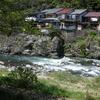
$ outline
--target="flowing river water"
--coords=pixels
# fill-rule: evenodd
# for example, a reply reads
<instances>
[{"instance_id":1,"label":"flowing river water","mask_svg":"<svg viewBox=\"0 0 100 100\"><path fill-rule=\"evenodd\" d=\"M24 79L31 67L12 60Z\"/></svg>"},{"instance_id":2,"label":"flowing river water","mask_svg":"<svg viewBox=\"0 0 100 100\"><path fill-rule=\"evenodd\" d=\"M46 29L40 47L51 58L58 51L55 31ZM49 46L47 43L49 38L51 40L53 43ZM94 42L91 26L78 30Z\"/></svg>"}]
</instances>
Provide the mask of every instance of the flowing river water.
<instances>
[{"instance_id":1,"label":"flowing river water","mask_svg":"<svg viewBox=\"0 0 100 100\"><path fill-rule=\"evenodd\" d=\"M81 58L74 57L72 58L65 57L57 59L48 58L42 57L35 57L25 56L9 55L0 55L0 68L9 67L11 69L15 68L17 66L21 66L30 67L34 69L32 70L44 72L57 71L68 71L72 73L72 74L76 74L82 76L92 77L96 76L100 76L100 60L93 59Z\"/></svg>"}]
</instances>

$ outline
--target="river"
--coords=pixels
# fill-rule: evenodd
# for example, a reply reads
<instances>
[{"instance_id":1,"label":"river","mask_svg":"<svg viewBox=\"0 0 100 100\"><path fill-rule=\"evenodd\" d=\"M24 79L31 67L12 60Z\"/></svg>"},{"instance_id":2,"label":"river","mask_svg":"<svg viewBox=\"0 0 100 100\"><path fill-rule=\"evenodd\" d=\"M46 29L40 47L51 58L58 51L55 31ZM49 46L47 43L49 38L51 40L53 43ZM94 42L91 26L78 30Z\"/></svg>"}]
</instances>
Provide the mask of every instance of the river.
<instances>
[{"instance_id":1,"label":"river","mask_svg":"<svg viewBox=\"0 0 100 100\"><path fill-rule=\"evenodd\" d=\"M72 74L76 74L77 75L89 77L100 76L100 60L93 59L81 58L74 57L72 58L65 57L57 59L48 58L42 57L35 57L25 56L9 55L4 55L0 54L0 68L5 68L1 66L6 66L13 69L14 68L17 66L21 66L30 67L34 69L32 70L44 72L57 71L68 71L72 73Z\"/></svg>"}]
</instances>

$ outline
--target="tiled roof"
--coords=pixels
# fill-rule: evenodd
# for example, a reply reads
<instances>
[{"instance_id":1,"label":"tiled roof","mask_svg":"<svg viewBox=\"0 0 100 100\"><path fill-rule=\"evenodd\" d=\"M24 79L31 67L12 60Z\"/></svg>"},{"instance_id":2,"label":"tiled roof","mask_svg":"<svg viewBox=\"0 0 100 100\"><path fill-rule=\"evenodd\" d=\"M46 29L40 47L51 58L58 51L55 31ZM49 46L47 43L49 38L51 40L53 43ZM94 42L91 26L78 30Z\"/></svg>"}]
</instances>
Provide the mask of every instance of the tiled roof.
<instances>
[{"instance_id":1,"label":"tiled roof","mask_svg":"<svg viewBox=\"0 0 100 100\"><path fill-rule=\"evenodd\" d=\"M100 17L100 12L89 12L84 16L87 17Z\"/></svg>"},{"instance_id":2,"label":"tiled roof","mask_svg":"<svg viewBox=\"0 0 100 100\"><path fill-rule=\"evenodd\" d=\"M63 10L56 12L59 13L69 13L67 12L74 10L72 9L63 9Z\"/></svg>"},{"instance_id":3,"label":"tiled roof","mask_svg":"<svg viewBox=\"0 0 100 100\"><path fill-rule=\"evenodd\" d=\"M80 14L86 11L88 9L75 9L75 11L70 14Z\"/></svg>"},{"instance_id":4,"label":"tiled roof","mask_svg":"<svg viewBox=\"0 0 100 100\"><path fill-rule=\"evenodd\" d=\"M40 12L45 12L45 14L52 14L57 12L63 9L64 8L56 8L52 9L47 9Z\"/></svg>"}]
</instances>

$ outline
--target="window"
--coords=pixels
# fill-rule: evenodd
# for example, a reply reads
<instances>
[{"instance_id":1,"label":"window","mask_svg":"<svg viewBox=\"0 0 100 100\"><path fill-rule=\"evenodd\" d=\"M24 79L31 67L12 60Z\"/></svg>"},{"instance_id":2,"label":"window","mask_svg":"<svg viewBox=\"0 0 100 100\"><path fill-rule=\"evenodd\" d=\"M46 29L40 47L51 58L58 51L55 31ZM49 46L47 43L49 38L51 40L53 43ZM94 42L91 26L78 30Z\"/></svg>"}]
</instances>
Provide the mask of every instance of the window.
<instances>
[{"instance_id":1,"label":"window","mask_svg":"<svg viewBox=\"0 0 100 100\"><path fill-rule=\"evenodd\" d=\"M91 21L98 21L98 18L91 18Z\"/></svg>"}]
</instances>

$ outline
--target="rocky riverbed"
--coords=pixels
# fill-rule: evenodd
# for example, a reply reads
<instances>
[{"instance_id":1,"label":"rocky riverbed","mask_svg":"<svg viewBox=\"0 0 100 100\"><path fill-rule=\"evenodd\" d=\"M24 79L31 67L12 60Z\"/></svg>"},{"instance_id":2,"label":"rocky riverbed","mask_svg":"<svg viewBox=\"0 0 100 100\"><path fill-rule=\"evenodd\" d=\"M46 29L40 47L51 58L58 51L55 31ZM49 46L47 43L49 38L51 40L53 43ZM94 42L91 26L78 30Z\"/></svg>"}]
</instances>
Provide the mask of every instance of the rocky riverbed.
<instances>
[{"instance_id":1,"label":"rocky riverbed","mask_svg":"<svg viewBox=\"0 0 100 100\"><path fill-rule=\"evenodd\" d=\"M70 58L66 57L58 59L47 58L41 57L36 57L22 56L18 56L4 55L0 55L0 69L5 68L9 69L7 70L9 71L13 70L18 67L20 66L21 67L27 67L33 69L33 71L43 73L55 71L66 71L70 72L75 75L85 76L89 77L100 76L100 61L98 60L93 59L79 58ZM1 58L2 56L2 60Z\"/></svg>"}]
</instances>

